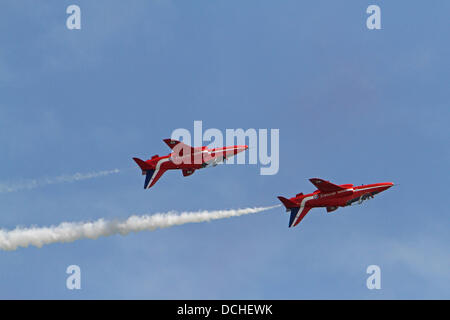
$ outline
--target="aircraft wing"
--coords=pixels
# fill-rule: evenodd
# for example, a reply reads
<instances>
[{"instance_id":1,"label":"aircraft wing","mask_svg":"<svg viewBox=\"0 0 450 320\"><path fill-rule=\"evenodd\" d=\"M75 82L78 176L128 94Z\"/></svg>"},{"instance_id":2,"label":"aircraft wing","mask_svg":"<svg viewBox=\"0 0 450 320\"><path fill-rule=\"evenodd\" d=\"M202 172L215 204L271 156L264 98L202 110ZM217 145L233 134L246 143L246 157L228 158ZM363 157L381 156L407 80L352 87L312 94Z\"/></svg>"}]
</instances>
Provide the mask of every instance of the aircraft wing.
<instances>
[{"instance_id":1,"label":"aircraft wing","mask_svg":"<svg viewBox=\"0 0 450 320\"><path fill-rule=\"evenodd\" d=\"M311 183L315 185L317 189L323 192L332 192L337 191L344 190L346 189L327 181L317 178L312 178L310 179L309 179Z\"/></svg>"},{"instance_id":2,"label":"aircraft wing","mask_svg":"<svg viewBox=\"0 0 450 320\"><path fill-rule=\"evenodd\" d=\"M168 146L168 147L172 149L177 155L181 156L194 153L195 149L192 147L177 140L169 139L165 139L163 140Z\"/></svg>"}]
</instances>

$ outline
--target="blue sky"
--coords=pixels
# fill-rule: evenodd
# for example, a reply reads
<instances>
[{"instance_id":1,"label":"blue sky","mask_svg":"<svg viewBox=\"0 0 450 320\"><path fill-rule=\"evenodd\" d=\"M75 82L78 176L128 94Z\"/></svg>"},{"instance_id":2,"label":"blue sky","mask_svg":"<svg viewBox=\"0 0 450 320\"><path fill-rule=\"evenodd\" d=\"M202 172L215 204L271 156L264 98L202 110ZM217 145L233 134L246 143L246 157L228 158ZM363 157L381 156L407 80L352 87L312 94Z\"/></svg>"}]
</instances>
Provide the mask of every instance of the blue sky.
<instances>
[{"instance_id":1,"label":"blue sky","mask_svg":"<svg viewBox=\"0 0 450 320\"><path fill-rule=\"evenodd\" d=\"M254 215L124 236L118 236L0 253L0 298L214 299L219 298L293 299L314 298L361 299L450 298L449 213L448 187L449 141L449 48L448 1L419 2L395 1L146 1L7 1L3 1L0 12L0 182L117 168L125 170L118 175L0 195L0 227L8 229L32 225L46 226L66 221L125 218L130 215L182 210L241 208L277 204L276 195L290 196L315 189L306 179L317 176L338 183L363 184L390 181L401 184L361 206L341 209L327 216L324 209L313 209L297 228L287 229L288 217L281 208ZM280 128L280 170L276 176L260 176L258 165L218 166L184 178L180 172L167 172L152 190L142 190L142 176L130 158L169 153L163 141L175 128L193 129L193 120L202 120L204 128ZM66 29L66 7L72 3L81 6L82 30L70 31ZM82 267L82 290L66 290L66 268L73 263ZM366 7L378 3L382 14L382 30L369 31L366 27ZM366 289L366 268L373 263L381 267L382 290Z\"/></svg>"}]
</instances>

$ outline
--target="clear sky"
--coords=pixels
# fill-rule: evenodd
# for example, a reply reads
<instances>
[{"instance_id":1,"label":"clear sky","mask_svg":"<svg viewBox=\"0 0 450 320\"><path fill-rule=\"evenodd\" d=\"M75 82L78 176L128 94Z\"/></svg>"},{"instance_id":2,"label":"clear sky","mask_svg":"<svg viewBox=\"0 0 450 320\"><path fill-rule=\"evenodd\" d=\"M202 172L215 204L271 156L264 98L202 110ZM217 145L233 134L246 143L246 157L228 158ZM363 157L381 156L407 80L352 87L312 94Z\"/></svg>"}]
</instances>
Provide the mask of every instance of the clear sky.
<instances>
[{"instance_id":1,"label":"clear sky","mask_svg":"<svg viewBox=\"0 0 450 320\"><path fill-rule=\"evenodd\" d=\"M450 1L329 1L121 0L22 1L2 0L0 16L0 182L120 168L120 174L73 183L56 185L0 195L0 228L11 229L17 226L45 226L67 221L125 218L130 215L185 210L241 208L277 204L276 195L291 196L316 189L307 179L316 176L337 183L363 184L390 181L400 184L361 206L340 209L329 215L322 209L313 209L297 228L288 229L288 215L280 208L248 216L122 236L118 236L0 252L0 298L150 298L249 298L264 299L339 298L345 299L450 298L449 169L449 30ZM273 128L280 129L280 171L274 176L260 176L258 165L221 166L200 171L185 179L180 172L169 172L150 190L142 190L143 178L131 158L166 154L169 150L163 142L175 128L193 129L193 120L202 120L204 128ZM73 263L82 267L82 290L66 290L66 268ZM73 3L81 6L82 30L66 29L66 8ZM373 264L381 266L381 290L366 289L366 267ZM380 5L382 30L368 30L366 8L371 4Z\"/></svg>"}]
</instances>

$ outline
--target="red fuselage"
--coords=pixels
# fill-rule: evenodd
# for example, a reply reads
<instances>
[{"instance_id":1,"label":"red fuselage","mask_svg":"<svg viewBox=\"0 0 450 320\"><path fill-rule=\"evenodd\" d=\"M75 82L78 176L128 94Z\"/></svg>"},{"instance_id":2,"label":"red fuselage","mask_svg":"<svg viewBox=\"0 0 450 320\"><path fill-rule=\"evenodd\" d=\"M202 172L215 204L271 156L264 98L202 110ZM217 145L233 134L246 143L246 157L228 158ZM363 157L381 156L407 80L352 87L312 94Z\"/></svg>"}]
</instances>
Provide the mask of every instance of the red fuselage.
<instances>
[{"instance_id":1,"label":"red fuselage","mask_svg":"<svg viewBox=\"0 0 450 320\"><path fill-rule=\"evenodd\" d=\"M138 158L133 158L142 170L142 174L146 176L144 188L148 189L156 183L165 171L179 169L177 170L182 170L183 176L188 176L194 173L196 170L211 166L213 167L231 157L248 149L248 146L234 146L209 149L206 147L192 147L176 140L166 139L163 141L174 151L168 155L161 157L157 155L153 156L151 159L144 161Z\"/></svg>"},{"instance_id":2,"label":"red fuselage","mask_svg":"<svg viewBox=\"0 0 450 320\"><path fill-rule=\"evenodd\" d=\"M358 201L362 198L367 199L363 196L373 198L374 195L386 190L394 185L390 181L385 183L379 183L359 186L355 187L351 184L340 185L344 190L325 192L317 190L312 193L304 195L299 195L290 199L290 200L299 204L300 206L303 202L307 206L312 208L317 207L344 207L352 204Z\"/></svg>"},{"instance_id":3,"label":"red fuselage","mask_svg":"<svg viewBox=\"0 0 450 320\"><path fill-rule=\"evenodd\" d=\"M179 155L178 152L173 152L168 155L160 157L158 156L154 156L145 162L155 169L159 166L159 168L167 170L182 169L187 169L196 170L211 166L214 166L235 155L248 149L248 146L232 146L228 147L209 149L206 147L193 148L193 152L185 155Z\"/></svg>"},{"instance_id":4,"label":"red fuselage","mask_svg":"<svg viewBox=\"0 0 450 320\"><path fill-rule=\"evenodd\" d=\"M351 184L336 185L328 181L316 178L309 179L318 189L312 193L304 195L303 193L298 194L294 197L287 199L283 197L278 197L291 215L289 223L289 227L296 226L312 208L321 207L325 207L329 213L338 209L338 208L361 203L365 200L372 198L377 194L393 186L394 184L390 182L356 186L356 187Z\"/></svg>"}]
</instances>

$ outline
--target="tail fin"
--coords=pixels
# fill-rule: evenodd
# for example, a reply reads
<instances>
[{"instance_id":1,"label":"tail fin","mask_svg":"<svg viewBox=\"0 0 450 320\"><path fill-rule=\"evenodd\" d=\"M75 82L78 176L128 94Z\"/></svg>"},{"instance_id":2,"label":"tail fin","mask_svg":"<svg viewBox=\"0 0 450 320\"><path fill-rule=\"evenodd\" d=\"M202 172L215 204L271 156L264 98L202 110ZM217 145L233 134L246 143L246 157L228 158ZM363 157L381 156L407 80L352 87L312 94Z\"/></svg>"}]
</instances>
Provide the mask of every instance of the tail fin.
<instances>
[{"instance_id":1,"label":"tail fin","mask_svg":"<svg viewBox=\"0 0 450 320\"><path fill-rule=\"evenodd\" d=\"M146 162L138 158L133 158L133 159L141 169L142 170L142 174L145 175L147 170L153 170L152 166Z\"/></svg>"},{"instance_id":2,"label":"tail fin","mask_svg":"<svg viewBox=\"0 0 450 320\"><path fill-rule=\"evenodd\" d=\"M133 159L137 164L142 171L142 175L145 176L144 189L146 189L150 188L150 184L153 182L152 179L153 175L154 175L156 170L149 164L143 160L142 160L138 158L133 158Z\"/></svg>"},{"instance_id":3,"label":"tail fin","mask_svg":"<svg viewBox=\"0 0 450 320\"><path fill-rule=\"evenodd\" d=\"M278 198L283 204L286 208L286 212L290 212L289 227L292 227L295 222L295 219L299 211L300 207L298 204L286 198L279 196Z\"/></svg>"},{"instance_id":4,"label":"tail fin","mask_svg":"<svg viewBox=\"0 0 450 320\"><path fill-rule=\"evenodd\" d=\"M155 170L151 169L151 170L144 171L146 172L146 178L144 184L144 189L146 189L150 188L150 184L152 183L152 177L154 176Z\"/></svg>"},{"instance_id":5,"label":"tail fin","mask_svg":"<svg viewBox=\"0 0 450 320\"><path fill-rule=\"evenodd\" d=\"M290 209L295 207L299 207L300 206L296 203L288 199L281 196L278 196L278 198L283 204L286 208L286 209Z\"/></svg>"},{"instance_id":6,"label":"tail fin","mask_svg":"<svg viewBox=\"0 0 450 320\"><path fill-rule=\"evenodd\" d=\"M156 171L151 165L144 161L138 158L133 158L133 159L141 169L142 171L142 175L146 176L144 185L144 189L147 189L151 187L159 178L164 172L165 171L159 170L155 176Z\"/></svg>"}]
</instances>

